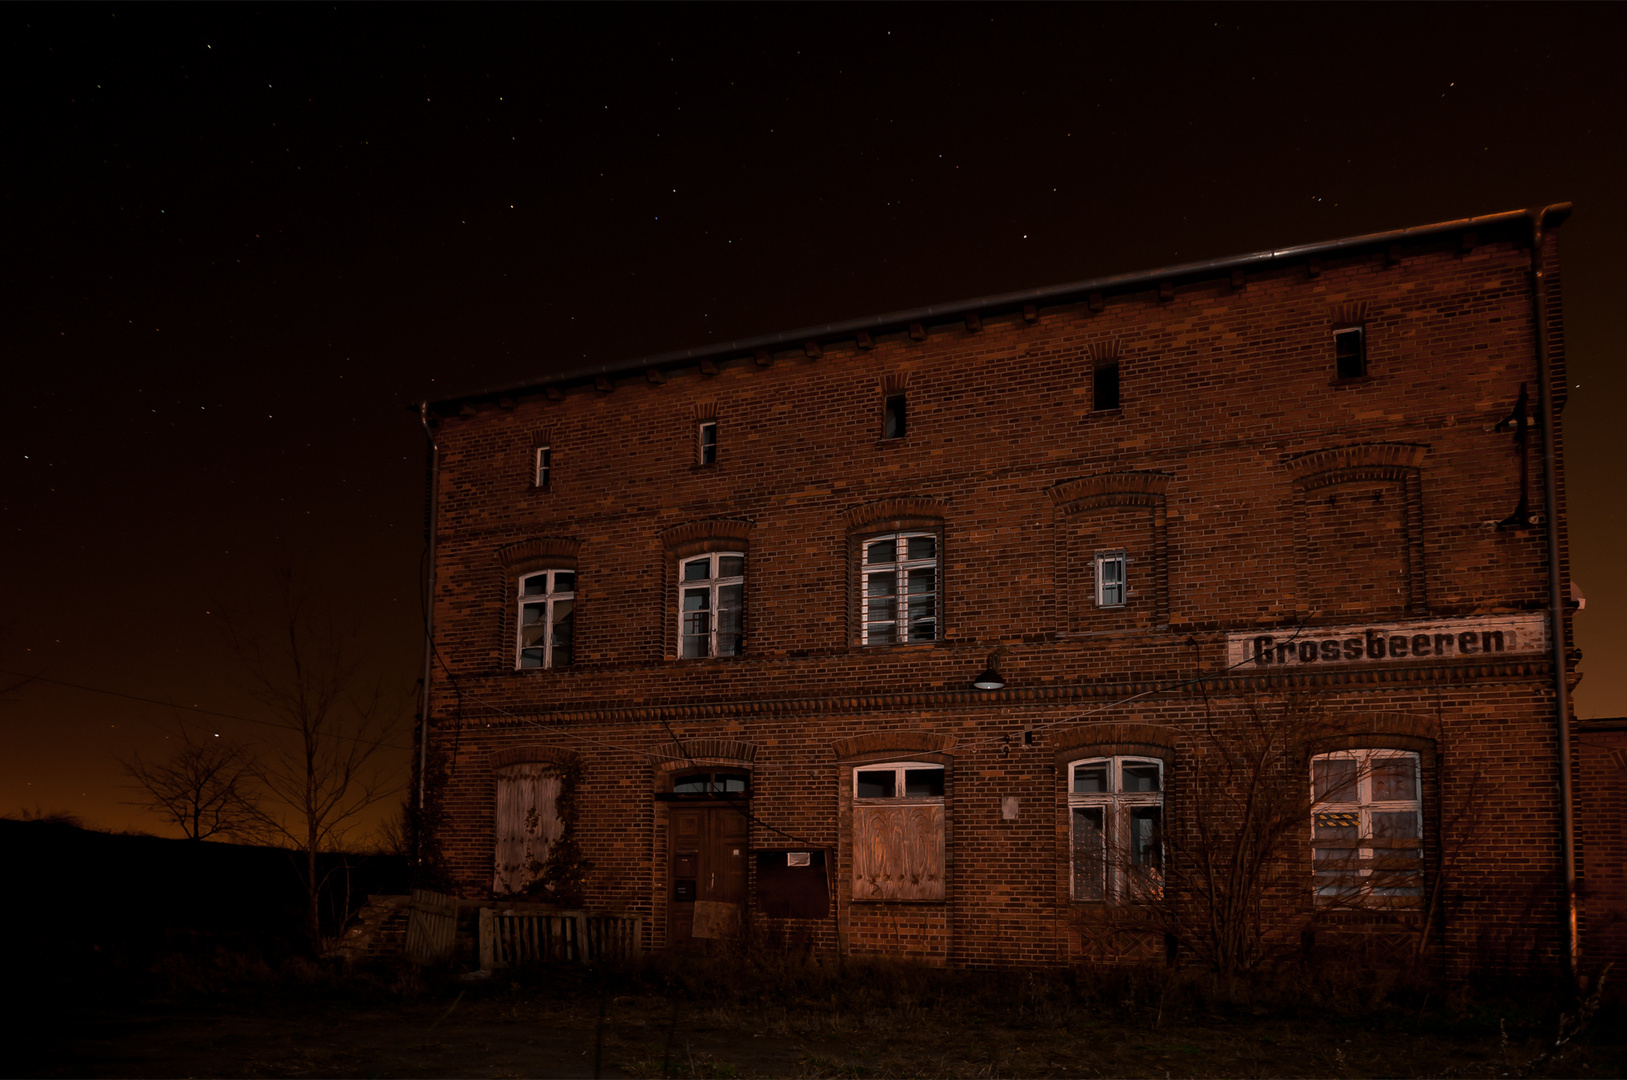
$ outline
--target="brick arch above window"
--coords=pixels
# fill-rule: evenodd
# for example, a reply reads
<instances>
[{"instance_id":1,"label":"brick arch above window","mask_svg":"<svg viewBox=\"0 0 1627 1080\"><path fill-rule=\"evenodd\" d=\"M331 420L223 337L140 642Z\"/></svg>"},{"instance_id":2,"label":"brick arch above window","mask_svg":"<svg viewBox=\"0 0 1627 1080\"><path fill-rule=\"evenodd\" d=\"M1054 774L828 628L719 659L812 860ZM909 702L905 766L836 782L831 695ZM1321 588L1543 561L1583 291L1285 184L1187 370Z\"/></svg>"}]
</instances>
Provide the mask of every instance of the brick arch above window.
<instances>
[{"instance_id":1,"label":"brick arch above window","mask_svg":"<svg viewBox=\"0 0 1627 1080\"><path fill-rule=\"evenodd\" d=\"M560 768L568 768L578 763L579 755L572 750L539 745L521 745L494 750L488 756L489 765L494 772L519 765L534 764L554 765Z\"/></svg>"},{"instance_id":2,"label":"brick arch above window","mask_svg":"<svg viewBox=\"0 0 1627 1080\"><path fill-rule=\"evenodd\" d=\"M1329 618L1353 618L1427 614L1427 580L1424 553L1421 467L1430 447L1408 443L1365 443L1323 449L1296 455L1283 462L1293 489L1299 605L1303 612ZM1348 551L1363 552L1362 561L1351 563Z\"/></svg>"},{"instance_id":3,"label":"brick arch above window","mask_svg":"<svg viewBox=\"0 0 1627 1080\"><path fill-rule=\"evenodd\" d=\"M752 772L758 747L752 743L719 739L696 739L659 745L649 752L649 759L652 770L653 791L657 794L670 791L674 774L699 769L733 769Z\"/></svg>"},{"instance_id":4,"label":"brick arch above window","mask_svg":"<svg viewBox=\"0 0 1627 1080\"><path fill-rule=\"evenodd\" d=\"M1429 447L1419 444L1389 443L1368 443L1318 450L1292 457L1283 462L1296 489L1306 492L1338 483L1363 480L1403 480L1420 469Z\"/></svg>"},{"instance_id":5,"label":"brick arch above window","mask_svg":"<svg viewBox=\"0 0 1627 1080\"><path fill-rule=\"evenodd\" d=\"M751 535L755 528L755 522L741 519L705 519L683 523L667 528L658 534L663 549L673 558L682 558L718 550L746 550Z\"/></svg>"},{"instance_id":6,"label":"brick arch above window","mask_svg":"<svg viewBox=\"0 0 1627 1080\"><path fill-rule=\"evenodd\" d=\"M1172 475L1149 471L1127 471L1102 474L1061 482L1045 490L1058 511L1067 515L1109 507L1155 506L1163 503Z\"/></svg>"},{"instance_id":7,"label":"brick arch above window","mask_svg":"<svg viewBox=\"0 0 1627 1080\"><path fill-rule=\"evenodd\" d=\"M912 497L881 500L851 508L840 516L846 532L851 535L863 533L880 533L912 528L924 528L941 526L949 508L945 501L930 497Z\"/></svg>"},{"instance_id":8,"label":"brick arch above window","mask_svg":"<svg viewBox=\"0 0 1627 1080\"><path fill-rule=\"evenodd\" d=\"M1126 722L1105 722L1066 728L1046 736L1055 748L1055 759L1059 768L1082 758L1114 756L1136 756L1158 758L1168 762L1173 760L1179 732L1172 728L1153 724Z\"/></svg>"},{"instance_id":9,"label":"brick arch above window","mask_svg":"<svg viewBox=\"0 0 1627 1080\"><path fill-rule=\"evenodd\" d=\"M1045 490L1053 505L1055 577L1058 585L1054 624L1068 632L1161 627L1169 623L1167 492L1172 475L1153 471L1121 471L1064 481ZM1118 549L1128 560L1128 604L1109 617L1095 603L1095 555L1105 549Z\"/></svg>"},{"instance_id":10,"label":"brick arch above window","mask_svg":"<svg viewBox=\"0 0 1627 1080\"><path fill-rule=\"evenodd\" d=\"M891 730L871 732L838 740L831 745L837 759L844 762L857 759L872 759L878 756L899 757L926 754L950 754L958 741L956 736L909 730Z\"/></svg>"},{"instance_id":11,"label":"brick arch above window","mask_svg":"<svg viewBox=\"0 0 1627 1080\"><path fill-rule=\"evenodd\" d=\"M532 538L507 545L495 551L495 557L507 575L514 576L540 569L575 569L582 541L578 539L554 537L550 538Z\"/></svg>"},{"instance_id":12,"label":"brick arch above window","mask_svg":"<svg viewBox=\"0 0 1627 1080\"><path fill-rule=\"evenodd\" d=\"M1435 754L1439 729L1437 718L1430 714L1398 712L1379 712L1337 720L1338 730L1312 739L1308 745L1310 755L1353 749L1387 749L1419 752L1428 761Z\"/></svg>"}]
</instances>

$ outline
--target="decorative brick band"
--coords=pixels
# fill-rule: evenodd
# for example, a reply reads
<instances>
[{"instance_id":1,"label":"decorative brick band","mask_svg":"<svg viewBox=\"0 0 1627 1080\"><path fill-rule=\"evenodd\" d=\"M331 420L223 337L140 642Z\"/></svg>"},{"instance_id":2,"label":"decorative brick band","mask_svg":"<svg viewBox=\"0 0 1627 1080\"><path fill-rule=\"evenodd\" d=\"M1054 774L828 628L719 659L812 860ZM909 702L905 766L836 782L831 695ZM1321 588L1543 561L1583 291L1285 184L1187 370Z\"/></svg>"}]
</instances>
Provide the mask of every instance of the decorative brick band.
<instances>
[{"instance_id":1,"label":"decorative brick band","mask_svg":"<svg viewBox=\"0 0 1627 1080\"><path fill-rule=\"evenodd\" d=\"M499 548L494 554L504 570L512 574L547 567L553 568L574 569L582 541L577 539L554 537L550 538L532 538Z\"/></svg>"},{"instance_id":2,"label":"decorative brick band","mask_svg":"<svg viewBox=\"0 0 1627 1080\"><path fill-rule=\"evenodd\" d=\"M1069 514L1098 506L1122 505L1133 506L1149 506L1164 498L1171 476L1167 474L1145 471L1128 471L1101 474L1056 484L1045 490L1053 504ZM1093 506L1075 505L1089 499Z\"/></svg>"},{"instance_id":3,"label":"decorative brick band","mask_svg":"<svg viewBox=\"0 0 1627 1080\"><path fill-rule=\"evenodd\" d=\"M665 529L658 534L663 547L670 551L688 543L714 539L725 539L743 541L748 539L755 527L755 522L745 520L720 518L688 522Z\"/></svg>"},{"instance_id":4,"label":"decorative brick band","mask_svg":"<svg viewBox=\"0 0 1627 1080\"><path fill-rule=\"evenodd\" d=\"M917 522L928 521L941 524L948 509L946 502L930 497L916 497L881 500L852 508L841 514L846 531L853 532L879 527L888 528L896 527L901 528Z\"/></svg>"},{"instance_id":5,"label":"decorative brick band","mask_svg":"<svg viewBox=\"0 0 1627 1080\"><path fill-rule=\"evenodd\" d=\"M507 711L488 718L493 728L581 723L636 724L684 722L777 715L809 715L928 708L983 708L1122 700L1151 692L1196 697L1191 679L1163 681L1110 682L989 691L948 691L630 707L616 706L519 714ZM1411 686L1543 680L1552 677L1546 659L1492 663L1439 664L1371 669L1329 669L1312 674L1299 669L1286 674L1217 676L1203 680L1208 696L1231 696L1307 689Z\"/></svg>"},{"instance_id":6,"label":"decorative brick band","mask_svg":"<svg viewBox=\"0 0 1627 1080\"><path fill-rule=\"evenodd\" d=\"M916 730L892 730L872 732L838 740L831 745L839 761L877 754L946 753L957 743L957 737Z\"/></svg>"},{"instance_id":7,"label":"decorative brick band","mask_svg":"<svg viewBox=\"0 0 1627 1080\"><path fill-rule=\"evenodd\" d=\"M489 755L489 765L493 771L516 765L540 763L557 765L563 768L568 767L576 762L578 756L575 752L565 749L539 745L526 745L505 748L493 751Z\"/></svg>"},{"instance_id":8,"label":"decorative brick band","mask_svg":"<svg viewBox=\"0 0 1627 1080\"><path fill-rule=\"evenodd\" d=\"M1303 485L1307 479L1320 474L1358 468L1393 467L1416 470L1421 467L1429 447L1419 444L1387 443L1367 443L1314 451L1289 458L1283 463L1296 485Z\"/></svg>"}]
</instances>

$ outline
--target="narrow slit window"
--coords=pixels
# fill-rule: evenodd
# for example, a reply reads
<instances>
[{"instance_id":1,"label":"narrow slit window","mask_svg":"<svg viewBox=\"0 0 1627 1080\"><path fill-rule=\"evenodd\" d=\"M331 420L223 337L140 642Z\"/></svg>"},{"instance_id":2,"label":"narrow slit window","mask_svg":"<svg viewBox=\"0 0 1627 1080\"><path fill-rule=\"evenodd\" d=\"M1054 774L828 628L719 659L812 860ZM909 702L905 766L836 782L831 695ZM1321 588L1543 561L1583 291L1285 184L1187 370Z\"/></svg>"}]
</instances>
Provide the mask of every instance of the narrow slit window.
<instances>
[{"instance_id":1,"label":"narrow slit window","mask_svg":"<svg viewBox=\"0 0 1627 1080\"><path fill-rule=\"evenodd\" d=\"M551 447L547 446L534 447L533 464L533 472L534 486L538 488L549 488L551 478Z\"/></svg>"},{"instance_id":2,"label":"narrow slit window","mask_svg":"<svg viewBox=\"0 0 1627 1080\"><path fill-rule=\"evenodd\" d=\"M884 412L883 439L904 439L907 430L906 411L906 397L901 393L885 397Z\"/></svg>"},{"instance_id":3,"label":"narrow slit window","mask_svg":"<svg viewBox=\"0 0 1627 1080\"><path fill-rule=\"evenodd\" d=\"M1335 330L1334 336L1336 363L1336 378L1341 379L1353 379L1365 377L1367 373L1365 352L1364 331L1361 327Z\"/></svg>"},{"instance_id":4,"label":"narrow slit window","mask_svg":"<svg viewBox=\"0 0 1627 1080\"><path fill-rule=\"evenodd\" d=\"M1095 558L1095 599L1098 607L1123 607L1126 603L1127 590L1126 569L1127 558L1123 551L1098 553Z\"/></svg>"},{"instance_id":5,"label":"narrow slit window","mask_svg":"<svg viewBox=\"0 0 1627 1080\"><path fill-rule=\"evenodd\" d=\"M1112 410L1120 407L1120 366L1117 360L1098 362L1093 368L1093 408L1097 411Z\"/></svg>"},{"instance_id":6,"label":"narrow slit window","mask_svg":"<svg viewBox=\"0 0 1627 1080\"><path fill-rule=\"evenodd\" d=\"M698 423L697 432L697 464L704 466L715 464L717 459L717 447L718 429L716 420L707 420Z\"/></svg>"}]
</instances>

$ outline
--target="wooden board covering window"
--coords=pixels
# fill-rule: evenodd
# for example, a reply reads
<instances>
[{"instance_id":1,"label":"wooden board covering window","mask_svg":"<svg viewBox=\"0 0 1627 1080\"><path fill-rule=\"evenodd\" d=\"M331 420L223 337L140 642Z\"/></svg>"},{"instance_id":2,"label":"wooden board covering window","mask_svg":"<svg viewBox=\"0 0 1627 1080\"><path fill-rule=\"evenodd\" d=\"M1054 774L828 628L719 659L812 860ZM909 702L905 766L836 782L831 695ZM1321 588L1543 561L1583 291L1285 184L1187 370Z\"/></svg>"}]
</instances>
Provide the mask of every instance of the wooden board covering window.
<instances>
[{"instance_id":1,"label":"wooden board covering window","mask_svg":"<svg viewBox=\"0 0 1627 1080\"><path fill-rule=\"evenodd\" d=\"M942 900L945 896L944 868L945 860L944 806L941 802L882 805L856 804L853 810L853 896L855 900Z\"/></svg>"},{"instance_id":2,"label":"wooden board covering window","mask_svg":"<svg viewBox=\"0 0 1627 1080\"><path fill-rule=\"evenodd\" d=\"M526 763L506 767L496 777L496 802L494 895L505 895L523 890L537 880L554 844L560 839L564 829L556 808L562 782L554 766L546 763Z\"/></svg>"}]
</instances>

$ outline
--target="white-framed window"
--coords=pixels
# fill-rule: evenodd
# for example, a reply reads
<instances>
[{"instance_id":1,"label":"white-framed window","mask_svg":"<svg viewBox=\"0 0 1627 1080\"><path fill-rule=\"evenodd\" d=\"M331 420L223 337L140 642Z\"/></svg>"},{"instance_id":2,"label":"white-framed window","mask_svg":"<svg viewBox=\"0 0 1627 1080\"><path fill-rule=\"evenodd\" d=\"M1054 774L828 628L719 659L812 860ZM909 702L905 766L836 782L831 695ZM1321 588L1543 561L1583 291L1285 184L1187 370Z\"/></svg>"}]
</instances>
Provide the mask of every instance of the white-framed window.
<instances>
[{"instance_id":1,"label":"white-framed window","mask_svg":"<svg viewBox=\"0 0 1627 1080\"><path fill-rule=\"evenodd\" d=\"M862 546L861 564L862 644L875 645L937 640L939 633L938 606L938 539L934 532L908 532L866 538Z\"/></svg>"},{"instance_id":2,"label":"white-framed window","mask_svg":"<svg viewBox=\"0 0 1627 1080\"><path fill-rule=\"evenodd\" d=\"M515 665L517 669L562 668L570 665L573 647L575 570L546 570L521 576L517 582L518 623Z\"/></svg>"},{"instance_id":3,"label":"white-framed window","mask_svg":"<svg viewBox=\"0 0 1627 1080\"><path fill-rule=\"evenodd\" d=\"M715 464L717 460L718 425L716 420L704 420L697 423L696 463L703 466Z\"/></svg>"},{"instance_id":4,"label":"white-framed window","mask_svg":"<svg viewBox=\"0 0 1627 1080\"><path fill-rule=\"evenodd\" d=\"M536 488L546 488L550 486L551 476L551 446L536 446L533 451L533 483Z\"/></svg>"},{"instance_id":5,"label":"white-framed window","mask_svg":"<svg viewBox=\"0 0 1627 1080\"><path fill-rule=\"evenodd\" d=\"M1074 900L1132 902L1162 897L1163 843L1164 762L1152 757L1111 756L1079 760L1070 765L1068 795L1071 843L1071 894Z\"/></svg>"},{"instance_id":6,"label":"white-framed window","mask_svg":"<svg viewBox=\"0 0 1627 1080\"><path fill-rule=\"evenodd\" d=\"M740 552L714 552L682 560L679 567L678 606L680 657L687 658L740 655L742 647L743 586L745 555Z\"/></svg>"},{"instance_id":7,"label":"white-framed window","mask_svg":"<svg viewBox=\"0 0 1627 1080\"><path fill-rule=\"evenodd\" d=\"M1382 749L1361 749L1316 755L1311 762L1313 891L1319 906L1410 907L1420 904L1423 893L1423 855L1420 757L1417 753Z\"/></svg>"},{"instance_id":8,"label":"white-framed window","mask_svg":"<svg viewBox=\"0 0 1627 1080\"><path fill-rule=\"evenodd\" d=\"M1124 550L1098 552L1094 558L1095 603L1099 607L1121 607L1127 603L1127 559Z\"/></svg>"},{"instance_id":9,"label":"white-framed window","mask_svg":"<svg viewBox=\"0 0 1627 1080\"><path fill-rule=\"evenodd\" d=\"M854 900L917 901L943 900L945 893L945 766L916 760L853 766L852 857L852 895Z\"/></svg>"}]
</instances>

